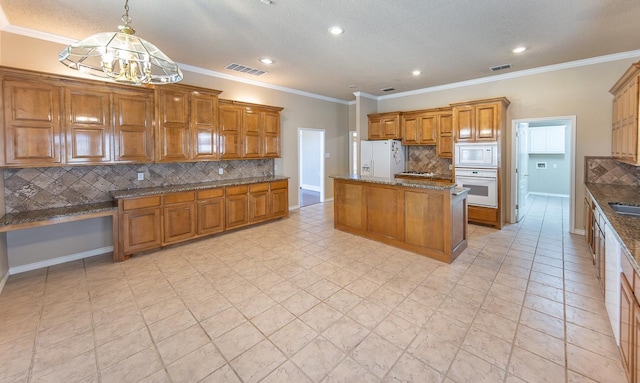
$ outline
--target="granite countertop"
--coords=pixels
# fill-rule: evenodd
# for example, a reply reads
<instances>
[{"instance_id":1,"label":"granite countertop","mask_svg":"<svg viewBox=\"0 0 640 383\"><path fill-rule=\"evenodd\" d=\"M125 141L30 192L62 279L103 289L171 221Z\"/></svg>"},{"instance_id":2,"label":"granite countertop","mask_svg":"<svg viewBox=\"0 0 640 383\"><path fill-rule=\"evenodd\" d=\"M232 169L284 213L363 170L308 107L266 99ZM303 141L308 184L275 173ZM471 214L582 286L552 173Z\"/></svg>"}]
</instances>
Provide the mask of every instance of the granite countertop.
<instances>
[{"instance_id":1,"label":"granite countertop","mask_svg":"<svg viewBox=\"0 0 640 383\"><path fill-rule=\"evenodd\" d=\"M356 175L332 175L331 178L338 179L364 182L380 184L427 189L442 190L454 189L456 185L455 183L450 181L422 179L405 179L387 178Z\"/></svg>"},{"instance_id":2,"label":"granite countertop","mask_svg":"<svg viewBox=\"0 0 640 383\"><path fill-rule=\"evenodd\" d=\"M617 234L623 247L629 256L631 263L638 273L640 273L640 217L631 216L618 214L609 206L609 202L619 202L634 205L640 205L640 189L634 186L615 185L603 184L594 184L590 183L586 185L588 191L592 196L608 222Z\"/></svg>"},{"instance_id":3,"label":"granite countertop","mask_svg":"<svg viewBox=\"0 0 640 383\"><path fill-rule=\"evenodd\" d=\"M284 176L266 176L264 177L258 177L231 179L225 180L186 184L131 189L111 191L110 194L115 199L129 198L178 192L208 189L220 187L231 186L245 185L266 182L285 180L289 178Z\"/></svg>"},{"instance_id":4,"label":"granite countertop","mask_svg":"<svg viewBox=\"0 0 640 383\"><path fill-rule=\"evenodd\" d=\"M410 177L414 177L429 180L436 180L440 181L443 180L447 180L451 181L452 179L452 175L450 174L446 175L448 174L428 173L431 175L426 175L418 173L402 172L404 173L400 173L396 174L396 178L397 176Z\"/></svg>"},{"instance_id":5,"label":"granite countertop","mask_svg":"<svg viewBox=\"0 0 640 383\"><path fill-rule=\"evenodd\" d=\"M82 205L77 205L65 207L48 209L37 210L7 214L0 218L0 228L8 226L29 223L40 222L62 218L98 213L112 211L117 211L117 208L112 201L99 203Z\"/></svg>"}]
</instances>

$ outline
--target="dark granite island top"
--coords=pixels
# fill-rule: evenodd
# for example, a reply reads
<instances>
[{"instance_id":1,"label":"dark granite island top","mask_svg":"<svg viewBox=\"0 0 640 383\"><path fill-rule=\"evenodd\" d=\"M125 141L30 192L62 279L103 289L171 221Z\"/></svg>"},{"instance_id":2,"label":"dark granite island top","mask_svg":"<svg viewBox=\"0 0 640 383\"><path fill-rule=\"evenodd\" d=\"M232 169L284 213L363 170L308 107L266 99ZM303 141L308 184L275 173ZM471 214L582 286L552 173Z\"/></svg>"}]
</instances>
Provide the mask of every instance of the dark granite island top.
<instances>
[{"instance_id":1,"label":"dark granite island top","mask_svg":"<svg viewBox=\"0 0 640 383\"><path fill-rule=\"evenodd\" d=\"M267 182L285 180L289 178L284 176L266 176L264 177L256 177L232 179L216 181L212 181L197 183L141 188L111 191L110 193L114 199L131 198L187 191L209 189L221 187L244 185Z\"/></svg>"},{"instance_id":2,"label":"dark granite island top","mask_svg":"<svg viewBox=\"0 0 640 383\"><path fill-rule=\"evenodd\" d=\"M636 272L640 273L640 217L631 216L618 214L610 207L609 202L615 202L640 206L640 191L638 187L632 186L601 184L586 184L587 191L590 193L608 222L618 235L623 248Z\"/></svg>"},{"instance_id":3,"label":"dark granite island top","mask_svg":"<svg viewBox=\"0 0 640 383\"><path fill-rule=\"evenodd\" d=\"M329 178L352 181L359 181L387 185L391 185L409 187L425 189L440 190L454 189L456 187L456 183L449 180L410 179L398 178L387 178L356 175L333 175Z\"/></svg>"}]
</instances>

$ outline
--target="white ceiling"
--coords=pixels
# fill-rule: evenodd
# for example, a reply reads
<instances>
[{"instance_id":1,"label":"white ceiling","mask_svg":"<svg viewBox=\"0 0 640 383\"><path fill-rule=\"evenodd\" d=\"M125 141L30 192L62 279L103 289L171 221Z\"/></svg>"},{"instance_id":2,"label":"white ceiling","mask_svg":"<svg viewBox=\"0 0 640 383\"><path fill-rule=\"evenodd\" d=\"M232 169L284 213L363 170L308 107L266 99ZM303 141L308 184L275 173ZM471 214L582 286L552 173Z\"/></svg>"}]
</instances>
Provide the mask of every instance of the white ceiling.
<instances>
[{"instance_id":1,"label":"white ceiling","mask_svg":"<svg viewBox=\"0 0 640 383\"><path fill-rule=\"evenodd\" d=\"M275 0L269 6L258 0L129 0L130 16L137 35L155 44L176 62L198 68L342 100L352 100L357 91L379 96L601 56L637 50L640 45L640 1L636 0ZM11 32L31 30L78 40L99 32L116 31L124 11L124 0L0 0L0 7L9 23L3 29ZM232 62L268 71L260 77L244 75L223 68ZM338 36L329 35L328 28L333 25L343 26L345 33ZM491 73L490 66L512 63L512 69ZM520 44L530 49L521 55L510 51ZM265 55L276 62L269 66L258 62ZM423 71L417 78L410 73L416 69ZM388 87L396 88L393 92L380 91Z\"/></svg>"}]
</instances>

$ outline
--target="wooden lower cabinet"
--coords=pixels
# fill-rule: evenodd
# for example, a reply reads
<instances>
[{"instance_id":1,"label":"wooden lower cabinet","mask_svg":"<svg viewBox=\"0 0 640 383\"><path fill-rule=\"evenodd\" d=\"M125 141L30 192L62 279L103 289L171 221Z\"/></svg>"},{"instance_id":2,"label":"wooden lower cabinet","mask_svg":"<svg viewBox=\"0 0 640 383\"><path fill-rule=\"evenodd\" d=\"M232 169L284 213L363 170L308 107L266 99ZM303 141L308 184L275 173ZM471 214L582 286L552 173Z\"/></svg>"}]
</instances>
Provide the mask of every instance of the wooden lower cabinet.
<instances>
[{"instance_id":1,"label":"wooden lower cabinet","mask_svg":"<svg viewBox=\"0 0 640 383\"><path fill-rule=\"evenodd\" d=\"M375 183L358 180L334 178L334 224L335 228L427 256L450 264L467 246L467 194L453 195L450 189L430 189Z\"/></svg>"},{"instance_id":2,"label":"wooden lower cabinet","mask_svg":"<svg viewBox=\"0 0 640 383\"><path fill-rule=\"evenodd\" d=\"M640 304L637 299L640 294L640 279L624 253L621 257L621 266L622 272L620 276L620 350L623 367L627 374L628 382L633 383L640 383Z\"/></svg>"},{"instance_id":3,"label":"wooden lower cabinet","mask_svg":"<svg viewBox=\"0 0 640 383\"><path fill-rule=\"evenodd\" d=\"M154 196L118 199L120 225L119 230L119 248L125 259L133 253L152 249L218 233L256 223L288 216L288 179L277 181L173 193Z\"/></svg>"}]
</instances>

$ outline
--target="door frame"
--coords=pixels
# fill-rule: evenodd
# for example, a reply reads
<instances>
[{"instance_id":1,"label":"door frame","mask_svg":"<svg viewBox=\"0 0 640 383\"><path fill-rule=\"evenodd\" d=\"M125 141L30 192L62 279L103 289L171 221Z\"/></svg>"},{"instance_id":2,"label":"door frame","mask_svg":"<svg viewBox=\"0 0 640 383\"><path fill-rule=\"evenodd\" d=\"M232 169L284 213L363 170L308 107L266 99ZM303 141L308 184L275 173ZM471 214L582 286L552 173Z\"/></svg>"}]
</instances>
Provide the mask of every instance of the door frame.
<instances>
[{"instance_id":1,"label":"door frame","mask_svg":"<svg viewBox=\"0 0 640 383\"><path fill-rule=\"evenodd\" d=\"M320 175L320 203L325 203L325 158L324 154L325 150L325 129L305 128L298 127L298 183L297 187L298 201L298 206L301 207L300 195L300 191L302 184L302 176L304 168L304 161L302 151L302 131L308 131L316 132L320 133L319 151Z\"/></svg>"},{"instance_id":2,"label":"door frame","mask_svg":"<svg viewBox=\"0 0 640 383\"><path fill-rule=\"evenodd\" d=\"M511 122L511 170L510 179L511 177L510 194L511 205L509 208L509 217L511 223L515 223L517 218L515 208L517 192L517 177L515 173L518 151L515 134L519 123L526 123L555 120L565 120L570 121L569 155L570 163L570 187L569 206L570 210L569 233L580 234L576 231L575 220L576 209L575 205L576 195L576 187L575 183L576 177L576 124L577 122L576 115L569 115L567 116L557 116L533 118L513 119Z\"/></svg>"}]
</instances>

